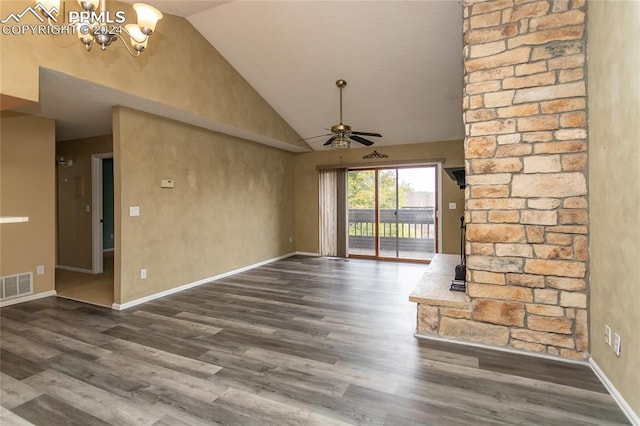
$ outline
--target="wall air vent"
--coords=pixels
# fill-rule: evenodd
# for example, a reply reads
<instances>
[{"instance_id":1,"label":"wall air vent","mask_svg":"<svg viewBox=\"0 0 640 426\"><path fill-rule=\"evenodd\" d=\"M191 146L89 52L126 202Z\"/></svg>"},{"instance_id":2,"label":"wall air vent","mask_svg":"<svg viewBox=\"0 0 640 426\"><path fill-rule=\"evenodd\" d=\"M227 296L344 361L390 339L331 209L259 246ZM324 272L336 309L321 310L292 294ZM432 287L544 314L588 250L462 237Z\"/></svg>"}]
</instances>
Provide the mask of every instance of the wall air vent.
<instances>
[{"instance_id":1,"label":"wall air vent","mask_svg":"<svg viewBox=\"0 0 640 426\"><path fill-rule=\"evenodd\" d=\"M2 293L1 295L3 300L9 299L21 296L29 295L33 293L33 274L31 272L9 276L0 277Z\"/></svg>"}]
</instances>

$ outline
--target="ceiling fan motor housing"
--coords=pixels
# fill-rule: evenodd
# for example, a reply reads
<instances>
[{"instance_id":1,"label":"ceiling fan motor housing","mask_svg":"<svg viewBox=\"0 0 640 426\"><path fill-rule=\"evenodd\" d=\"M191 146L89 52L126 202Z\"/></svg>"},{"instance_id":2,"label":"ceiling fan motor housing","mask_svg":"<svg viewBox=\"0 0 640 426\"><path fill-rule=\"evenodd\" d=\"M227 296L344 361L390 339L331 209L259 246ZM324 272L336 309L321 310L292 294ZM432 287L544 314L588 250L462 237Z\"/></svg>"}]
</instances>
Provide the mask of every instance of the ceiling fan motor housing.
<instances>
[{"instance_id":1,"label":"ceiling fan motor housing","mask_svg":"<svg viewBox=\"0 0 640 426\"><path fill-rule=\"evenodd\" d=\"M340 123L341 124L333 125L331 128L331 132L337 136L347 137L351 135L351 126Z\"/></svg>"}]
</instances>

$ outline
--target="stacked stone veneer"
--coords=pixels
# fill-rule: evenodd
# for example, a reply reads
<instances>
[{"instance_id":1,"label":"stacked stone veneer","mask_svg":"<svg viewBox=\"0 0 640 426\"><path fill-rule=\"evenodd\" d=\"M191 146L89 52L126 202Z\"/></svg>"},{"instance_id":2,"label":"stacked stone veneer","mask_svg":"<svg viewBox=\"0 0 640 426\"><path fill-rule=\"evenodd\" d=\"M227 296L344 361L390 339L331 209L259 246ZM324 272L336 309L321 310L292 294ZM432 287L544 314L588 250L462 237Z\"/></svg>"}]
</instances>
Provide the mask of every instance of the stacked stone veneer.
<instances>
[{"instance_id":1,"label":"stacked stone veneer","mask_svg":"<svg viewBox=\"0 0 640 426\"><path fill-rule=\"evenodd\" d=\"M576 358L584 357L588 347L587 282L588 246L587 129L585 55L586 3L578 0L534 1L505 0L489 1L464 0L464 119L465 123L467 252L469 310L467 318L441 316L438 332L442 335Z\"/></svg>"}]
</instances>

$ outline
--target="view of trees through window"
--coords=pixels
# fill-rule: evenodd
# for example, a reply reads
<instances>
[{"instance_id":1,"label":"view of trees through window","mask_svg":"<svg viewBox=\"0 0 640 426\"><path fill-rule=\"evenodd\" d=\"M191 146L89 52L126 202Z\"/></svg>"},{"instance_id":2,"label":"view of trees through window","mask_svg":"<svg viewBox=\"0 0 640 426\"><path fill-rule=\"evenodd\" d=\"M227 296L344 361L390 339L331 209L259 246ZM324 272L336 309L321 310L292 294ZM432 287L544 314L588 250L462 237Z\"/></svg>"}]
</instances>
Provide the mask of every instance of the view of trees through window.
<instances>
[{"instance_id":1,"label":"view of trees through window","mask_svg":"<svg viewBox=\"0 0 640 426\"><path fill-rule=\"evenodd\" d=\"M363 172L359 171L350 171L348 175L349 208L357 209L374 208L373 204L375 199L375 175L374 171ZM381 209L396 209L396 202L395 191L396 181L395 170L383 170L379 172L380 189L379 193ZM402 181L398 185L398 205L407 205L407 194L414 191L410 183Z\"/></svg>"}]
</instances>

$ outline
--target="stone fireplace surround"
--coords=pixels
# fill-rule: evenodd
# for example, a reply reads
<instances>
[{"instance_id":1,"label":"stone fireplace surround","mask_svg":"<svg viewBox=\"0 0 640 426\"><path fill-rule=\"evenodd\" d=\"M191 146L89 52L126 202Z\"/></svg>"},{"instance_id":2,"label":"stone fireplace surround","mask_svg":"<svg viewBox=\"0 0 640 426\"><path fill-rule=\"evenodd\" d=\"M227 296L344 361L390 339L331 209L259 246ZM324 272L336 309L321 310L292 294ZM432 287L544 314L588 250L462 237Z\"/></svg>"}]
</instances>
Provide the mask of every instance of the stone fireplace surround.
<instances>
[{"instance_id":1,"label":"stone fireplace surround","mask_svg":"<svg viewBox=\"0 0 640 426\"><path fill-rule=\"evenodd\" d=\"M464 0L464 86L463 111L465 128L466 208L467 294L464 302L445 307L436 303L419 303L417 333L580 359L588 355L588 225L586 73L585 64L586 40L586 2L582 0L533 1L529 0Z\"/></svg>"}]
</instances>

